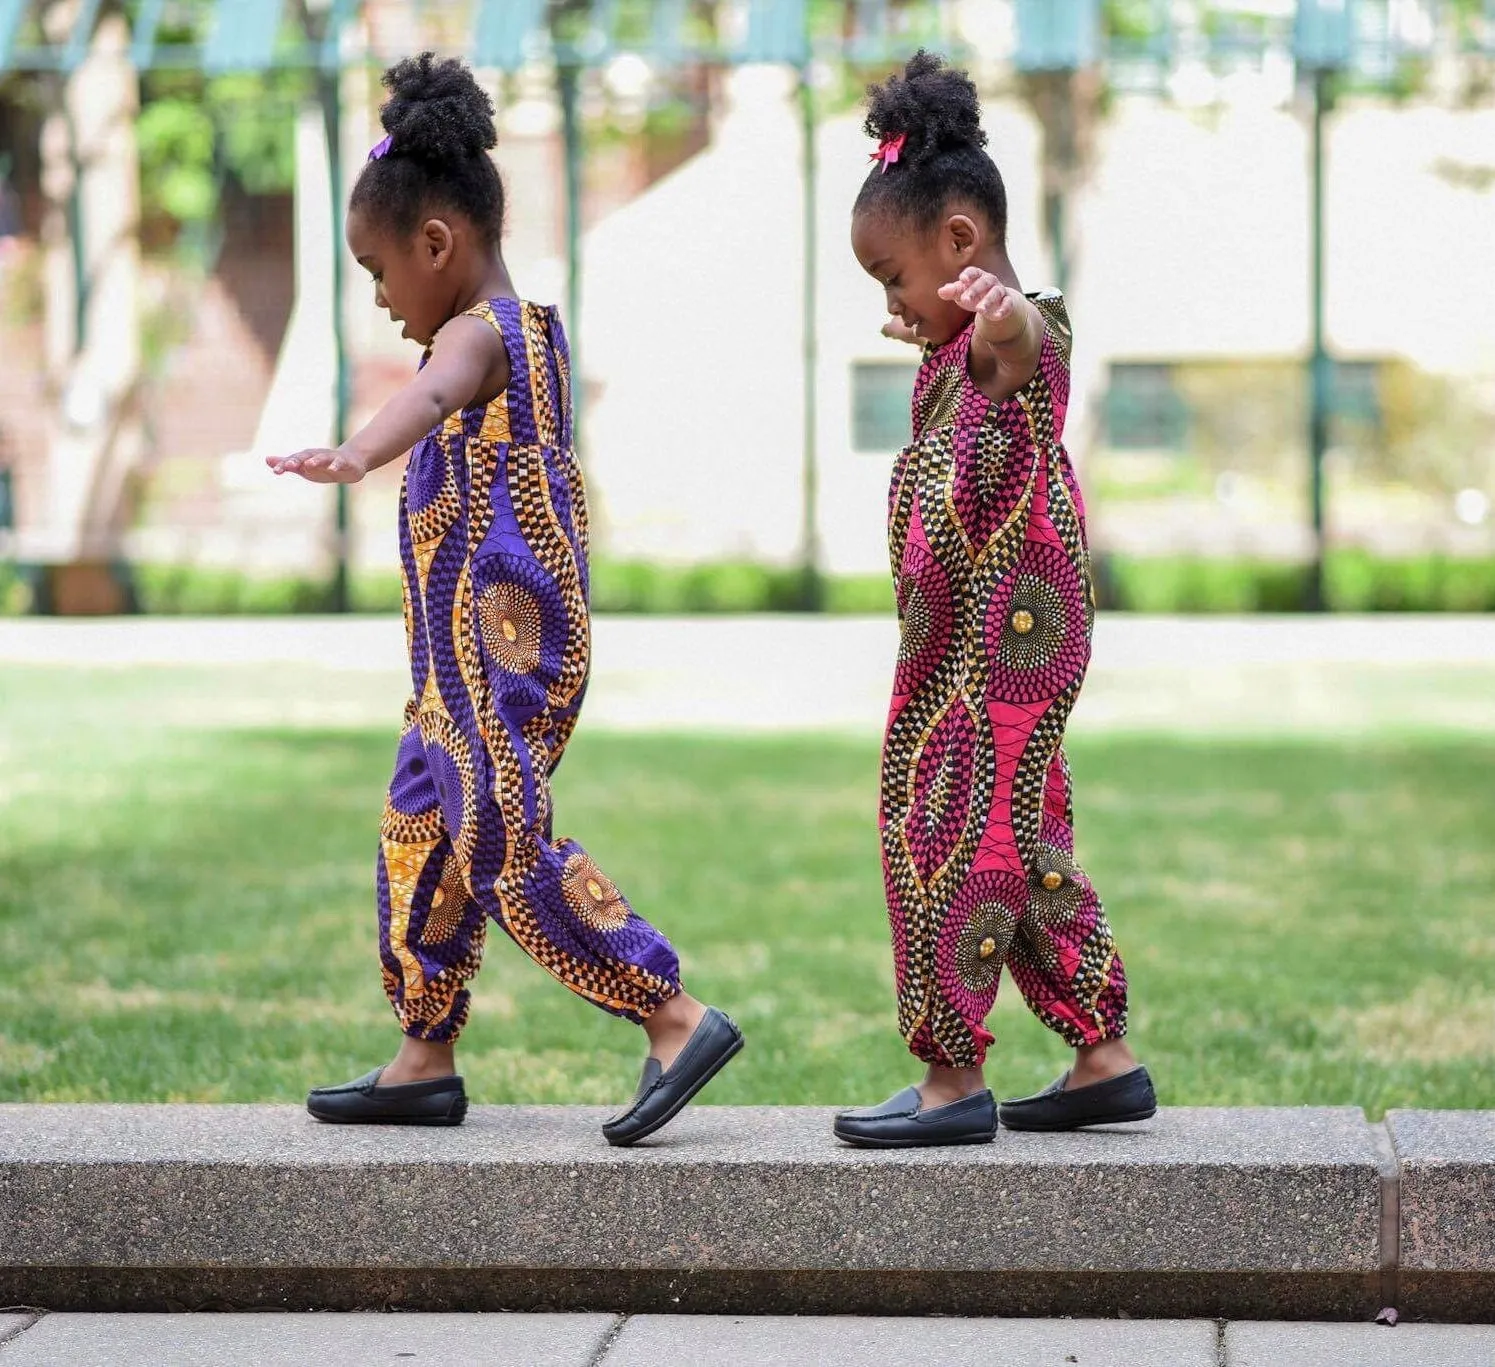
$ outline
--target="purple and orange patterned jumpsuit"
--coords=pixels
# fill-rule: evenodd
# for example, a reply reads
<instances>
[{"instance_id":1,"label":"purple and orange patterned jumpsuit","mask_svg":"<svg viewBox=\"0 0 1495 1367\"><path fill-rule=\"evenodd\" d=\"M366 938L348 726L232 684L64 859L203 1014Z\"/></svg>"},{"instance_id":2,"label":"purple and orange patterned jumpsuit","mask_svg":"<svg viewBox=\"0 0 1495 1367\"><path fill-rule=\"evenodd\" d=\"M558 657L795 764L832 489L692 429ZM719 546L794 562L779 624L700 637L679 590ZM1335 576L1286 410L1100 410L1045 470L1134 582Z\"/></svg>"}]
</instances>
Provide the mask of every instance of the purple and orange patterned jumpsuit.
<instances>
[{"instance_id":1,"label":"purple and orange patterned jumpsuit","mask_svg":"<svg viewBox=\"0 0 1495 1367\"><path fill-rule=\"evenodd\" d=\"M587 517L582 476L572 446L568 347L555 309L497 298L470 311L500 333L512 372L504 394L452 416L420 442L409 459L400 499L400 541L407 634L413 685L381 826L377 878L384 985L405 1033L429 1040L454 1041L469 1012L467 982L478 969L490 916L536 961L575 993L636 1022L680 991L678 959L668 940L637 914L579 844L552 836L551 777L577 720L589 670Z\"/></svg>"},{"instance_id":2,"label":"purple and orange patterned jumpsuit","mask_svg":"<svg viewBox=\"0 0 1495 1367\"><path fill-rule=\"evenodd\" d=\"M1034 298L1046 324L1039 366L1031 381L1005 402L993 403L971 382L967 367L975 320L944 346L927 347L913 396L913 441L896 459L890 496L889 537L902 639L882 759L881 823L885 883L893 938L900 1030L919 1059L954 1067L979 1066L993 1037L985 1026L1005 963L1034 1013L1073 1046L1093 1044L1126 1032L1126 979L1100 900L1075 860L1070 775L1060 744L1090 658L1094 603L1081 494L1061 439L1069 386L1070 328L1062 297L1051 292Z\"/></svg>"}]
</instances>

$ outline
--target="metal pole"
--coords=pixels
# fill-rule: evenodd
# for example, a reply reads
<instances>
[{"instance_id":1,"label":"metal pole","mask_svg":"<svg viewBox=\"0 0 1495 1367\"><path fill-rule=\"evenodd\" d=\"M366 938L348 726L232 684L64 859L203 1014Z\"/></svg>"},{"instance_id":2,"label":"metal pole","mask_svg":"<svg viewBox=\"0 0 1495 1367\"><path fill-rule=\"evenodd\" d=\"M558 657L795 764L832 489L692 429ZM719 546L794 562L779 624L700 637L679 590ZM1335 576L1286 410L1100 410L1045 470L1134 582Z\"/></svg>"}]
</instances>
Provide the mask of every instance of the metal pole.
<instances>
[{"instance_id":1,"label":"metal pole","mask_svg":"<svg viewBox=\"0 0 1495 1367\"><path fill-rule=\"evenodd\" d=\"M74 318L73 355L80 355L86 343L90 284L86 245L84 239L84 217L82 187L83 170L74 129L70 122L72 185L69 195L67 212L71 241L71 252L74 280Z\"/></svg>"},{"instance_id":2,"label":"metal pole","mask_svg":"<svg viewBox=\"0 0 1495 1367\"><path fill-rule=\"evenodd\" d=\"M804 255L802 316L803 393L801 573L801 607L807 611L818 611L824 607L823 584L819 564L817 426L817 387L818 345L816 311L817 303L817 200L816 117L809 63L800 67L798 91L801 107L803 158L803 249Z\"/></svg>"},{"instance_id":3,"label":"metal pole","mask_svg":"<svg viewBox=\"0 0 1495 1367\"><path fill-rule=\"evenodd\" d=\"M321 95L328 148L331 215L333 230L331 273L332 283L332 317L336 366L333 443L339 447L347 438L350 378L345 329L344 306L344 243L341 159L340 74L335 70L321 76ZM350 499L348 485L340 483L335 486L335 562L330 603L334 611L341 613L350 611L349 560Z\"/></svg>"},{"instance_id":4,"label":"metal pole","mask_svg":"<svg viewBox=\"0 0 1495 1367\"><path fill-rule=\"evenodd\" d=\"M561 108L565 166L564 173L566 208L566 332L571 354L573 442L580 454L582 448L582 372L579 360L578 341L580 330L581 286L580 243L582 222L581 131L578 110L579 67L570 62L562 62L555 71Z\"/></svg>"},{"instance_id":5,"label":"metal pole","mask_svg":"<svg viewBox=\"0 0 1495 1367\"><path fill-rule=\"evenodd\" d=\"M1069 262L1065 242L1064 228L1066 191L1061 187L1056 187L1049 198L1048 211L1050 245L1055 275L1055 284L1059 291L1067 296L1068 292Z\"/></svg>"},{"instance_id":6,"label":"metal pole","mask_svg":"<svg viewBox=\"0 0 1495 1367\"><path fill-rule=\"evenodd\" d=\"M1325 578L1325 515L1324 458L1327 445L1331 395L1332 373L1325 342L1324 313L1325 256L1324 249L1324 178L1323 123L1328 97L1329 72L1319 68L1313 73L1311 140L1311 331L1309 444L1310 466L1310 498L1313 544L1305 607L1312 612L1326 609Z\"/></svg>"}]
</instances>

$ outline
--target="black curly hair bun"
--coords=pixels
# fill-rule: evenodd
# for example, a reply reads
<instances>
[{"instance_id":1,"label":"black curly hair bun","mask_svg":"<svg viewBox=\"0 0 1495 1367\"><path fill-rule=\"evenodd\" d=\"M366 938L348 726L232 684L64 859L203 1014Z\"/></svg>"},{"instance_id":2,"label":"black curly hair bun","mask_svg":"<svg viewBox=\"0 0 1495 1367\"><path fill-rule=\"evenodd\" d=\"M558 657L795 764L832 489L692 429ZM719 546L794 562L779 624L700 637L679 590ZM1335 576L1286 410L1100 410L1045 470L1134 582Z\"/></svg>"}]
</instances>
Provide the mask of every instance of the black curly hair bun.
<instances>
[{"instance_id":1,"label":"black curly hair bun","mask_svg":"<svg viewBox=\"0 0 1495 1367\"><path fill-rule=\"evenodd\" d=\"M935 225L953 202L984 212L998 241L1005 243L1007 216L1006 190L999 171L986 149L987 137L980 120L980 103L975 85L964 71L950 68L940 56L921 50L882 84L868 87L865 132L879 143L904 137L897 160L872 166L859 193L854 212L890 210L926 229Z\"/></svg>"},{"instance_id":2,"label":"black curly hair bun","mask_svg":"<svg viewBox=\"0 0 1495 1367\"><path fill-rule=\"evenodd\" d=\"M392 139L392 154L437 163L482 155L495 146L497 140L492 99L478 84L471 70L458 59L437 60L431 51L398 62L383 73L382 82L391 94L380 113L381 123Z\"/></svg>"},{"instance_id":3,"label":"black curly hair bun","mask_svg":"<svg viewBox=\"0 0 1495 1367\"><path fill-rule=\"evenodd\" d=\"M352 191L350 207L375 213L387 228L399 233L412 232L426 214L454 210L462 214L492 243L497 245L503 231L505 196L501 175L487 152L497 144L493 102L464 63L455 59L437 60L431 52L400 61L385 72L382 79L390 94L379 115L388 136L388 147L377 147L360 173Z\"/></svg>"},{"instance_id":4,"label":"black curly hair bun","mask_svg":"<svg viewBox=\"0 0 1495 1367\"><path fill-rule=\"evenodd\" d=\"M881 84L867 87L868 111L863 130L879 142L902 135L907 139L902 155L914 163L933 154L963 148L985 148L988 139L981 126L979 98L974 83L965 72L948 67L943 58L921 49L906 64L903 70Z\"/></svg>"}]
</instances>

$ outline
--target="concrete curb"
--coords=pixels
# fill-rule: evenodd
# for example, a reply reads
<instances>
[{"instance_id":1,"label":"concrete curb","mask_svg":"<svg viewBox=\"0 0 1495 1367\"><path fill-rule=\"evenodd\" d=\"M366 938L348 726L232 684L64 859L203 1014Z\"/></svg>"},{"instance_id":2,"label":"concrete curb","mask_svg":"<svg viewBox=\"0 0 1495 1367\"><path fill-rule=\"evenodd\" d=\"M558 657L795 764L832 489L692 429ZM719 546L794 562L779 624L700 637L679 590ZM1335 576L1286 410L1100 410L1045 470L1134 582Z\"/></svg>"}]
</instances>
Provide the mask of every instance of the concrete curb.
<instances>
[{"instance_id":1,"label":"concrete curb","mask_svg":"<svg viewBox=\"0 0 1495 1367\"><path fill-rule=\"evenodd\" d=\"M1495 1322L1495 1111L1391 1111L1385 1122L1398 1167L1398 1275L1403 1301L1426 1310L1428 1317L1448 1321Z\"/></svg>"},{"instance_id":2,"label":"concrete curb","mask_svg":"<svg viewBox=\"0 0 1495 1367\"><path fill-rule=\"evenodd\" d=\"M1058 1137L1002 1133L993 1146L885 1153L840 1148L828 1136L830 1112L811 1108L696 1107L654 1142L634 1150L609 1150L596 1131L605 1113L592 1108L480 1107L458 1131L320 1127L296 1108L259 1106L0 1106L0 1303L89 1310L257 1307L572 1310L1365 1319L1390 1302L1410 1317L1495 1322L1495 1113L1400 1112L1374 1127L1355 1109L1170 1109L1148 1124Z\"/></svg>"}]
</instances>

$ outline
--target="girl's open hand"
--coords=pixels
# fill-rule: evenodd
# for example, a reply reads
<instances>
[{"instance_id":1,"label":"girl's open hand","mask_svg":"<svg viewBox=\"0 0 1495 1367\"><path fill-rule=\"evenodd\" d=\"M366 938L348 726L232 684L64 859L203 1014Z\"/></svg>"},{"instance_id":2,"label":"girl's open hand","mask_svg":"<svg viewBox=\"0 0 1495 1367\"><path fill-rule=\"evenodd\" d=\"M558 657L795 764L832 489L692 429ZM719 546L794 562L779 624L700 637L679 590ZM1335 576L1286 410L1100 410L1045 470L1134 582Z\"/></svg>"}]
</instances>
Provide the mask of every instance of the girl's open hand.
<instances>
[{"instance_id":1,"label":"girl's open hand","mask_svg":"<svg viewBox=\"0 0 1495 1367\"><path fill-rule=\"evenodd\" d=\"M354 483L360 481L368 471L361 459L341 449L311 448L287 457L266 457L266 463L277 475L287 473L298 474L309 481L319 483Z\"/></svg>"},{"instance_id":2,"label":"girl's open hand","mask_svg":"<svg viewBox=\"0 0 1495 1367\"><path fill-rule=\"evenodd\" d=\"M892 340L915 345L922 345L922 340L913 329L909 328L901 319L894 317L884 324L881 330L882 335Z\"/></svg>"},{"instance_id":3,"label":"girl's open hand","mask_svg":"<svg viewBox=\"0 0 1495 1367\"><path fill-rule=\"evenodd\" d=\"M974 313L992 335L1004 338L1020 331L1024 316L1021 310L1023 298L1021 293L1004 285L995 275L975 267L967 267L956 280L940 287L938 293L941 298L957 303L963 308Z\"/></svg>"}]
</instances>

